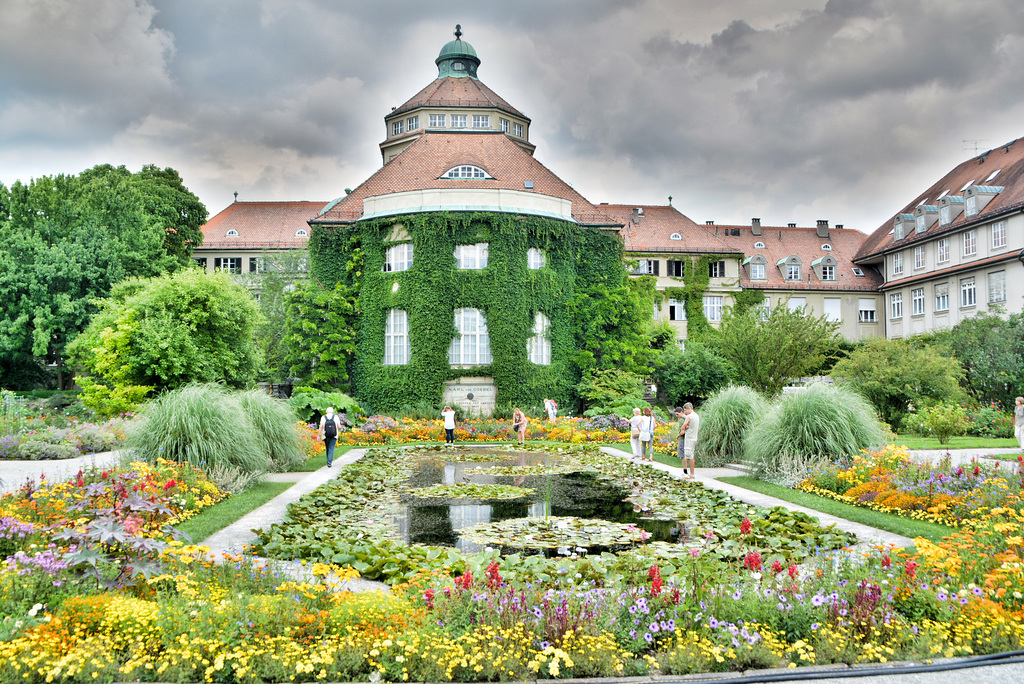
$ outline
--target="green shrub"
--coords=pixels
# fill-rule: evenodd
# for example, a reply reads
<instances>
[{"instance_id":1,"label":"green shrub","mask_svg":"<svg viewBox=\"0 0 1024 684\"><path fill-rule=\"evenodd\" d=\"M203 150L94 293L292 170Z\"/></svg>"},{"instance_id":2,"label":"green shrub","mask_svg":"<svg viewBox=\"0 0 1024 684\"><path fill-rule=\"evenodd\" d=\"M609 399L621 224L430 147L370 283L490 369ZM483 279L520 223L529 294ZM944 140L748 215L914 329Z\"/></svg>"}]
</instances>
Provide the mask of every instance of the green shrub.
<instances>
[{"instance_id":1,"label":"green shrub","mask_svg":"<svg viewBox=\"0 0 1024 684\"><path fill-rule=\"evenodd\" d=\"M216 384L192 385L167 393L144 405L139 418L132 423L128 431L128 444L143 460L152 461L160 457L204 468L216 466L236 466L247 472L266 472L270 460L237 395Z\"/></svg>"},{"instance_id":2,"label":"green shrub","mask_svg":"<svg viewBox=\"0 0 1024 684\"><path fill-rule=\"evenodd\" d=\"M284 401L272 397L258 388L237 394L239 403L253 427L262 451L268 455L273 471L284 472L304 462L304 456L295 427L297 420L294 410Z\"/></svg>"},{"instance_id":3,"label":"green shrub","mask_svg":"<svg viewBox=\"0 0 1024 684\"><path fill-rule=\"evenodd\" d=\"M1014 424L1012 412L1005 412L997 402L977 406L966 406L966 415L968 422L966 434L973 436L1000 438L1010 438L1014 436Z\"/></svg>"},{"instance_id":4,"label":"green shrub","mask_svg":"<svg viewBox=\"0 0 1024 684\"><path fill-rule=\"evenodd\" d=\"M586 372L577 387L579 395L586 403L587 409L584 416L604 415L612 413L619 413L628 407L628 415L632 416L632 407L647 405L644 399L645 388L643 378L635 373L619 370L601 370L591 369Z\"/></svg>"},{"instance_id":5,"label":"green shrub","mask_svg":"<svg viewBox=\"0 0 1024 684\"><path fill-rule=\"evenodd\" d=\"M745 386L731 386L717 393L707 400L700 408L699 414L701 419L696 455L703 467L714 467L743 460L743 441L746 430L766 408L767 400L752 389Z\"/></svg>"},{"instance_id":6,"label":"green shrub","mask_svg":"<svg viewBox=\"0 0 1024 684\"><path fill-rule=\"evenodd\" d=\"M295 388L287 403L295 411L300 419L306 422L311 422L325 412L326 408L333 407L337 413L352 416L364 413L357 400L341 392L326 392L310 387L301 386ZM436 413L440 412L439 408Z\"/></svg>"},{"instance_id":7,"label":"green shrub","mask_svg":"<svg viewBox=\"0 0 1024 684\"><path fill-rule=\"evenodd\" d=\"M783 395L751 425L744 441L744 458L756 467L759 478L773 481L788 480L802 475L802 471L825 459L829 461L858 452L862 449L880 446L884 441L883 429L871 405L857 392L847 387L812 384L802 391Z\"/></svg>"},{"instance_id":8,"label":"green shrub","mask_svg":"<svg viewBox=\"0 0 1024 684\"><path fill-rule=\"evenodd\" d=\"M919 412L925 428L935 435L940 444L948 444L952 437L963 435L968 427L967 413L961 406L953 404L938 404L934 406L924 408Z\"/></svg>"}]
</instances>

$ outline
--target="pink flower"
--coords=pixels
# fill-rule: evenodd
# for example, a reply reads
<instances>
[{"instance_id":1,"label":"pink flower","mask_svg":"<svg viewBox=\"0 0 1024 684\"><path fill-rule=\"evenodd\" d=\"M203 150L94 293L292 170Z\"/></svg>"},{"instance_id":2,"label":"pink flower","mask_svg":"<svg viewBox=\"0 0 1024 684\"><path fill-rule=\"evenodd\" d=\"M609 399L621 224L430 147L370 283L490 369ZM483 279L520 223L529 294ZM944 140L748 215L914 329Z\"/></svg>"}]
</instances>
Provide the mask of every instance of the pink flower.
<instances>
[{"instance_id":1,"label":"pink flower","mask_svg":"<svg viewBox=\"0 0 1024 684\"><path fill-rule=\"evenodd\" d=\"M740 528L741 533L745 535L750 534L752 530L752 526L751 522L748 518L744 518L741 523Z\"/></svg>"}]
</instances>

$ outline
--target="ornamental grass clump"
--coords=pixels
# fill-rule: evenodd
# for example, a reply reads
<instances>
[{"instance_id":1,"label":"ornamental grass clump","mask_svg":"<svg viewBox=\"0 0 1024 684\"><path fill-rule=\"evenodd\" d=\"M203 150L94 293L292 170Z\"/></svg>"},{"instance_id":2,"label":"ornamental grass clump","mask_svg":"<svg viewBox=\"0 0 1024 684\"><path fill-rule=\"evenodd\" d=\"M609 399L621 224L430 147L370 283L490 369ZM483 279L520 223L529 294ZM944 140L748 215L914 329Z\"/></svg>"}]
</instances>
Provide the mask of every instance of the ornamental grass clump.
<instances>
[{"instance_id":1,"label":"ornamental grass clump","mask_svg":"<svg viewBox=\"0 0 1024 684\"><path fill-rule=\"evenodd\" d=\"M192 385L167 393L145 405L139 418L129 427L128 444L143 460L154 461L160 457L202 468L217 466L233 466L249 472L265 472L269 465L269 456L250 419L239 400L239 395L215 384Z\"/></svg>"},{"instance_id":2,"label":"ornamental grass clump","mask_svg":"<svg viewBox=\"0 0 1024 684\"><path fill-rule=\"evenodd\" d=\"M743 455L744 435L747 429L754 421L765 405L765 399L754 390L745 386L731 386L717 393L706 401L700 408L701 426L697 448L699 461L707 467L714 467L742 460Z\"/></svg>"},{"instance_id":3,"label":"ornamental grass clump","mask_svg":"<svg viewBox=\"0 0 1024 684\"><path fill-rule=\"evenodd\" d=\"M274 398L259 389L238 393L238 402L252 425L261 448L269 457L273 470L284 472L304 462L304 456L294 424L296 419L294 411L286 402Z\"/></svg>"},{"instance_id":4,"label":"ornamental grass clump","mask_svg":"<svg viewBox=\"0 0 1024 684\"><path fill-rule=\"evenodd\" d=\"M883 429L871 406L860 394L849 388L814 384L802 391L781 396L751 427L744 445L744 459L755 466L759 478L791 485L804 479L811 468L823 462L829 462L884 443Z\"/></svg>"}]
</instances>

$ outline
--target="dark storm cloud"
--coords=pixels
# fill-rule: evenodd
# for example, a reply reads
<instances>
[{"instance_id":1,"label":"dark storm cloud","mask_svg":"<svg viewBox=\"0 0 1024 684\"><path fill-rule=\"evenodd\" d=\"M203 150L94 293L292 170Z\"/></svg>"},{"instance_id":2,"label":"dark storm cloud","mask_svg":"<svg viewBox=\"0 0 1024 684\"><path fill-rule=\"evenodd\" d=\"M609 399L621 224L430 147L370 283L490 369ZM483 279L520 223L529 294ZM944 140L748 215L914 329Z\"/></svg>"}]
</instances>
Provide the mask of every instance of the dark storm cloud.
<instances>
[{"instance_id":1,"label":"dark storm cloud","mask_svg":"<svg viewBox=\"0 0 1024 684\"><path fill-rule=\"evenodd\" d=\"M757 215L778 222L826 217L869 230L962 157L961 138L993 138L991 146L1024 133L1024 94L1018 84L1024 68L1024 15L1018 0L977 0L968 4L935 0L748 0L627 0L490 2L431 5L415 0L371 3L328 0L47 0L0 0L6 32L0 55L0 181L44 172L75 171L97 162L174 165L215 212L238 190L248 199L328 199L361 182L379 166L384 115L435 78L434 58L458 22L482 58L481 79L532 119L538 157L593 201L662 202L671 194L677 207L695 217L740 222Z\"/></svg>"}]
</instances>

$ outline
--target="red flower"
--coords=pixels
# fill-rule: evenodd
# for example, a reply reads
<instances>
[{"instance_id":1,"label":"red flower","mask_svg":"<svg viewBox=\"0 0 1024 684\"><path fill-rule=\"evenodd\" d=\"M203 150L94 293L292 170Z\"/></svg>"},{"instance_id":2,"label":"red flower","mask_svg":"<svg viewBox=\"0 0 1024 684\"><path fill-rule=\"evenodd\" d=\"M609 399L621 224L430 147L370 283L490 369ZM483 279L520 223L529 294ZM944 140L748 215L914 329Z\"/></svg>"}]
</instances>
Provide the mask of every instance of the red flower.
<instances>
[{"instance_id":1,"label":"red flower","mask_svg":"<svg viewBox=\"0 0 1024 684\"><path fill-rule=\"evenodd\" d=\"M979 465L975 465L973 473L976 478L980 473L980 467Z\"/></svg>"},{"instance_id":2,"label":"red flower","mask_svg":"<svg viewBox=\"0 0 1024 684\"><path fill-rule=\"evenodd\" d=\"M881 562L883 568L884 567L887 568L891 566L891 559L889 555L884 555Z\"/></svg>"},{"instance_id":3,"label":"red flower","mask_svg":"<svg viewBox=\"0 0 1024 684\"><path fill-rule=\"evenodd\" d=\"M776 574L780 573L784 568L783 564L778 560L774 560L772 566L772 571Z\"/></svg>"},{"instance_id":4,"label":"red flower","mask_svg":"<svg viewBox=\"0 0 1024 684\"><path fill-rule=\"evenodd\" d=\"M788 572L790 579L796 579L798 575L798 568L796 564L789 565Z\"/></svg>"},{"instance_id":5,"label":"red flower","mask_svg":"<svg viewBox=\"0 0 1024 684\"><path fill-rule=\"evenodd\" d=\"M165 492L172 488L176 487L177 482L173 479L169 479L165 484L163 488Z\"/></svg>"},{"instance_id":6,"label":"red flower","mask_svg":"<svg viewBox=\"0 0 1024 684\"><path fill-rule=\"evenodd\" d=\"M741 533L745 535L750 534L752 530L752 526L751 522L748 518L744 518L741 523L740 528Z\"/></svg>"},{"instance_id":7,"label":"red flower","mask_svg":"<svg viewBox=\"0 0 1024 684\"><path fill-rule=\"evenodd\" d=\"M109 475L109 472L105 470L101 474L101 479L105 480L108 479Z\"/></svg>"},{"instance_id":8,"label":"red flower","mask_svg":"<svg viewBox=\"0 0 1024 684\"><path fill-rule=\"evenodd\" d=\"M472 572L467 570L464 574L455 579L455 585L461 589L468 589L472 584L473 580L472 576Z\"/></svg>"},{"instance_id":9,"label":"red flower","mask_svg":"<svg viewBox=\"0 0 1024 684\"><path fill-rule=\"evenodd\" d=\"M487 567L485 571L488 585L492 590L500 588L502 581L499 571L499 567L497 561L492 561Z\"/></svg>"},{"instance_id":10,"label":"red flower","mask_svg":"<svg viewBox=\"0 0 1024 684\"><path fill-rule=\"evenodd\" d=\"M916 570L919 566L919 564L911 560L906 562L905 567L908 576L912 579L916 577Z\"/></svg>"},{"instance_id":11,"label":"red flower","mask_svg":"<svg viewBox=\"0 0 1024 684\"><path fill-rule=\"evenodd\" d=\"M651 595L659 595L663 586L662 580L660 576L660 567L654 564L649 570L648 574L651 581Z\"/></svg>"},{"instance_id":12,"label":"red flower","mask_svg":"<svg viewBox=\"0 0 1024 684\"><path fill-rule=\"evenodd\" d=\"M751 570L751 572L758 572L762 567L763 560L759 552L747 553L742 566Z\"/></svg>"}]
</instances>

